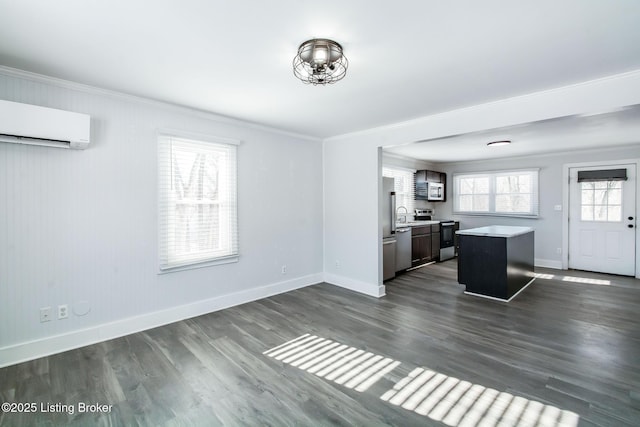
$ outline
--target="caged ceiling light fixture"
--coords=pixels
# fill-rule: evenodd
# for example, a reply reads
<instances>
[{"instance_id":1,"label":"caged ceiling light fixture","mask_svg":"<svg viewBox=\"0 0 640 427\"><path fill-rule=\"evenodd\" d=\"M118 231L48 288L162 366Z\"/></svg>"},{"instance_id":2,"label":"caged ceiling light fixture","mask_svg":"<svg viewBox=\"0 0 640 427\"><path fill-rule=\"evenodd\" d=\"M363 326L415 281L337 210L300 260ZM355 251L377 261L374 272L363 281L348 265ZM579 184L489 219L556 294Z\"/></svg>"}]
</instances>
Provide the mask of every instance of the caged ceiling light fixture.
<instances>
[{"instance_id":1,"label":"caged ceiling light fixture","mask_svg":"<svg viewBox=\"0 0 640 427\"><path fill-rule=\"evenodd\" d=\"M306 84L321 85L332 84L340 80L345 77L348 64L347 58L344 55L342 46L338 43L332 40L326 39L312 39L306 41L299 46L298 52L293 61L293 69L294 75Z\"/></svg>"}]
</instances>

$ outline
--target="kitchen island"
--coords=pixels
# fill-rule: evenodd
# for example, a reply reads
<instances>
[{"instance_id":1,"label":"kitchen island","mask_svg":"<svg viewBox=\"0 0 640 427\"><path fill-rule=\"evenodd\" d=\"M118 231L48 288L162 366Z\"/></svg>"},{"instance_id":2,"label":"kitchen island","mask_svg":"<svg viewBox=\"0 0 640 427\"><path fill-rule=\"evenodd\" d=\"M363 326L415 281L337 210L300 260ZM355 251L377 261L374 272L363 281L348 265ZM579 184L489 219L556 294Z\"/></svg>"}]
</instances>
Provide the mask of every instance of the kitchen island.
<instances>
[{"instance_id":1,"label":"kitchen island","mask_svg":"<svg viewBox=\"0 0 640 427\"><path fill-rule=\"evenodd\" d=\"M458 282L466 286L465 293L507 301L514 297L534 280L534 229L529 227L505 226L496 225L457 231L459 240L458 275Z\"/></svg>"}]
</instances>

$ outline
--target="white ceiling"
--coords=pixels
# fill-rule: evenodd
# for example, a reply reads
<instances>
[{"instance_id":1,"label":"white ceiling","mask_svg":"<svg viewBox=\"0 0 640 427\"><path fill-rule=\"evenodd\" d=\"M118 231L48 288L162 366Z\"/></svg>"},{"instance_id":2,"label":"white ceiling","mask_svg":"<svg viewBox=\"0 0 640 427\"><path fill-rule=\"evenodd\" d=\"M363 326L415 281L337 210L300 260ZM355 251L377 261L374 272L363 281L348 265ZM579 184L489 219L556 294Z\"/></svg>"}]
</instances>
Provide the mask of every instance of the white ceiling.
<instances>
[{"instance_id":1,"label":"white ceiling","mask_svg":"<svg viewBox=\"0 0 640 427\"><path fill-rule=\"evenodd\" d=\"M0 0L0 65L174 103L308 135L322 138L399 122L436 113L640 69L640 0L459 0L454 2L419 0L384 1L380 0L321 1L297 0L186 0L176 1L126 0ZM299 44L310 37L331 37L343 45L350 64L346 78L331 87L306 86L292 76L291 62Z\"/></svg>"},{"instance_id":2,"label":"white ceiling","mask_svg":"<svg viewBox=\"0 0 640 427\"><path fill-rule=\"evenodd\" d=\"M385 148L384 151L398 155L438 163L469 161L524 156L577 150L606 148L633 144L638 145L638 156L640 156L640 106L631 106L610 112L590 115L564 117L502 128L418 142L410 144ZM511 145L489 147L486 143L510 139Z\"/></svg>"}]
</instances>

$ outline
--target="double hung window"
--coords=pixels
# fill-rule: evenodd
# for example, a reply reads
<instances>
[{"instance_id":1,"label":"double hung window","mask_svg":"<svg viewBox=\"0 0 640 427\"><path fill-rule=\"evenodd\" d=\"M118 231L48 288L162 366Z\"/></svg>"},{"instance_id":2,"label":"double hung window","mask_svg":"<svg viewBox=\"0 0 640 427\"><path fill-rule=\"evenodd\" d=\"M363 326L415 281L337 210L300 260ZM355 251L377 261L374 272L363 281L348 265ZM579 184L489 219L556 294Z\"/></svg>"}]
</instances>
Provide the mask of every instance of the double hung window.
<instances>
[{"instance_id":1,"label":"double hung window","mask_svg":"<svg viewBox=\"0 0 640 427\"><path fill-rule=\"evenodd\" d=\"M534 217L538 215L538 170L519 170L515 171L484 172L465 174L454 174L453 180L454 206L454 213L463 214L478 214L508 216L529 216Z\"/></svg>"},{"instance_id":2,"label":"double hung window","mask_svg":"<svg viewBox=\"0 0 640 427\"><path fill-rule=\"evenodd\" d=\"M236 162L237 144L232 142L213 140L201 140L169 135L160 135L158 148L159 164L159 265L161 272L209 263L219 263L237 260L238 252L237 229Z\"/></svg>"}]
</instances>

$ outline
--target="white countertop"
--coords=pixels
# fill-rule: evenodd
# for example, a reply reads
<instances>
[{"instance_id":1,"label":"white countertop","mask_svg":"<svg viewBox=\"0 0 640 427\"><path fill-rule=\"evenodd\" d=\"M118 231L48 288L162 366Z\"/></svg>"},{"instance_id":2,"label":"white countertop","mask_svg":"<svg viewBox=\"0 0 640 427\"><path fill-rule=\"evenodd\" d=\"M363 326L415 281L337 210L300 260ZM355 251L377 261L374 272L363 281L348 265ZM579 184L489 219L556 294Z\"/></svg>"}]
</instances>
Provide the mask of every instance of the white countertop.
<instances>
[{"instance_id":1,"label":"white countertop","mask_svg":"<svg viewBox=\"0 0 640 427\"><path fill-rule=\"evenodd\" d=\"M396 228L414 227L421 226L431 225L440 223L440 221L426 220L422 220L420 221L409 221L405 223L401 222L397 222L396 224Z\"/></svg>"},{"instance_id":2,"label":"white countertop","mask_svg":"<svg viewBox=\"0 0 640 427\"><path fill-rule=\"evenodd\" d=\"M470 229L460 230L455 234L464 235L496 237L512 237L535 231L532 227L512 226L493 225L495 226L488 226Z\"/></svg>"}]
</instances>

